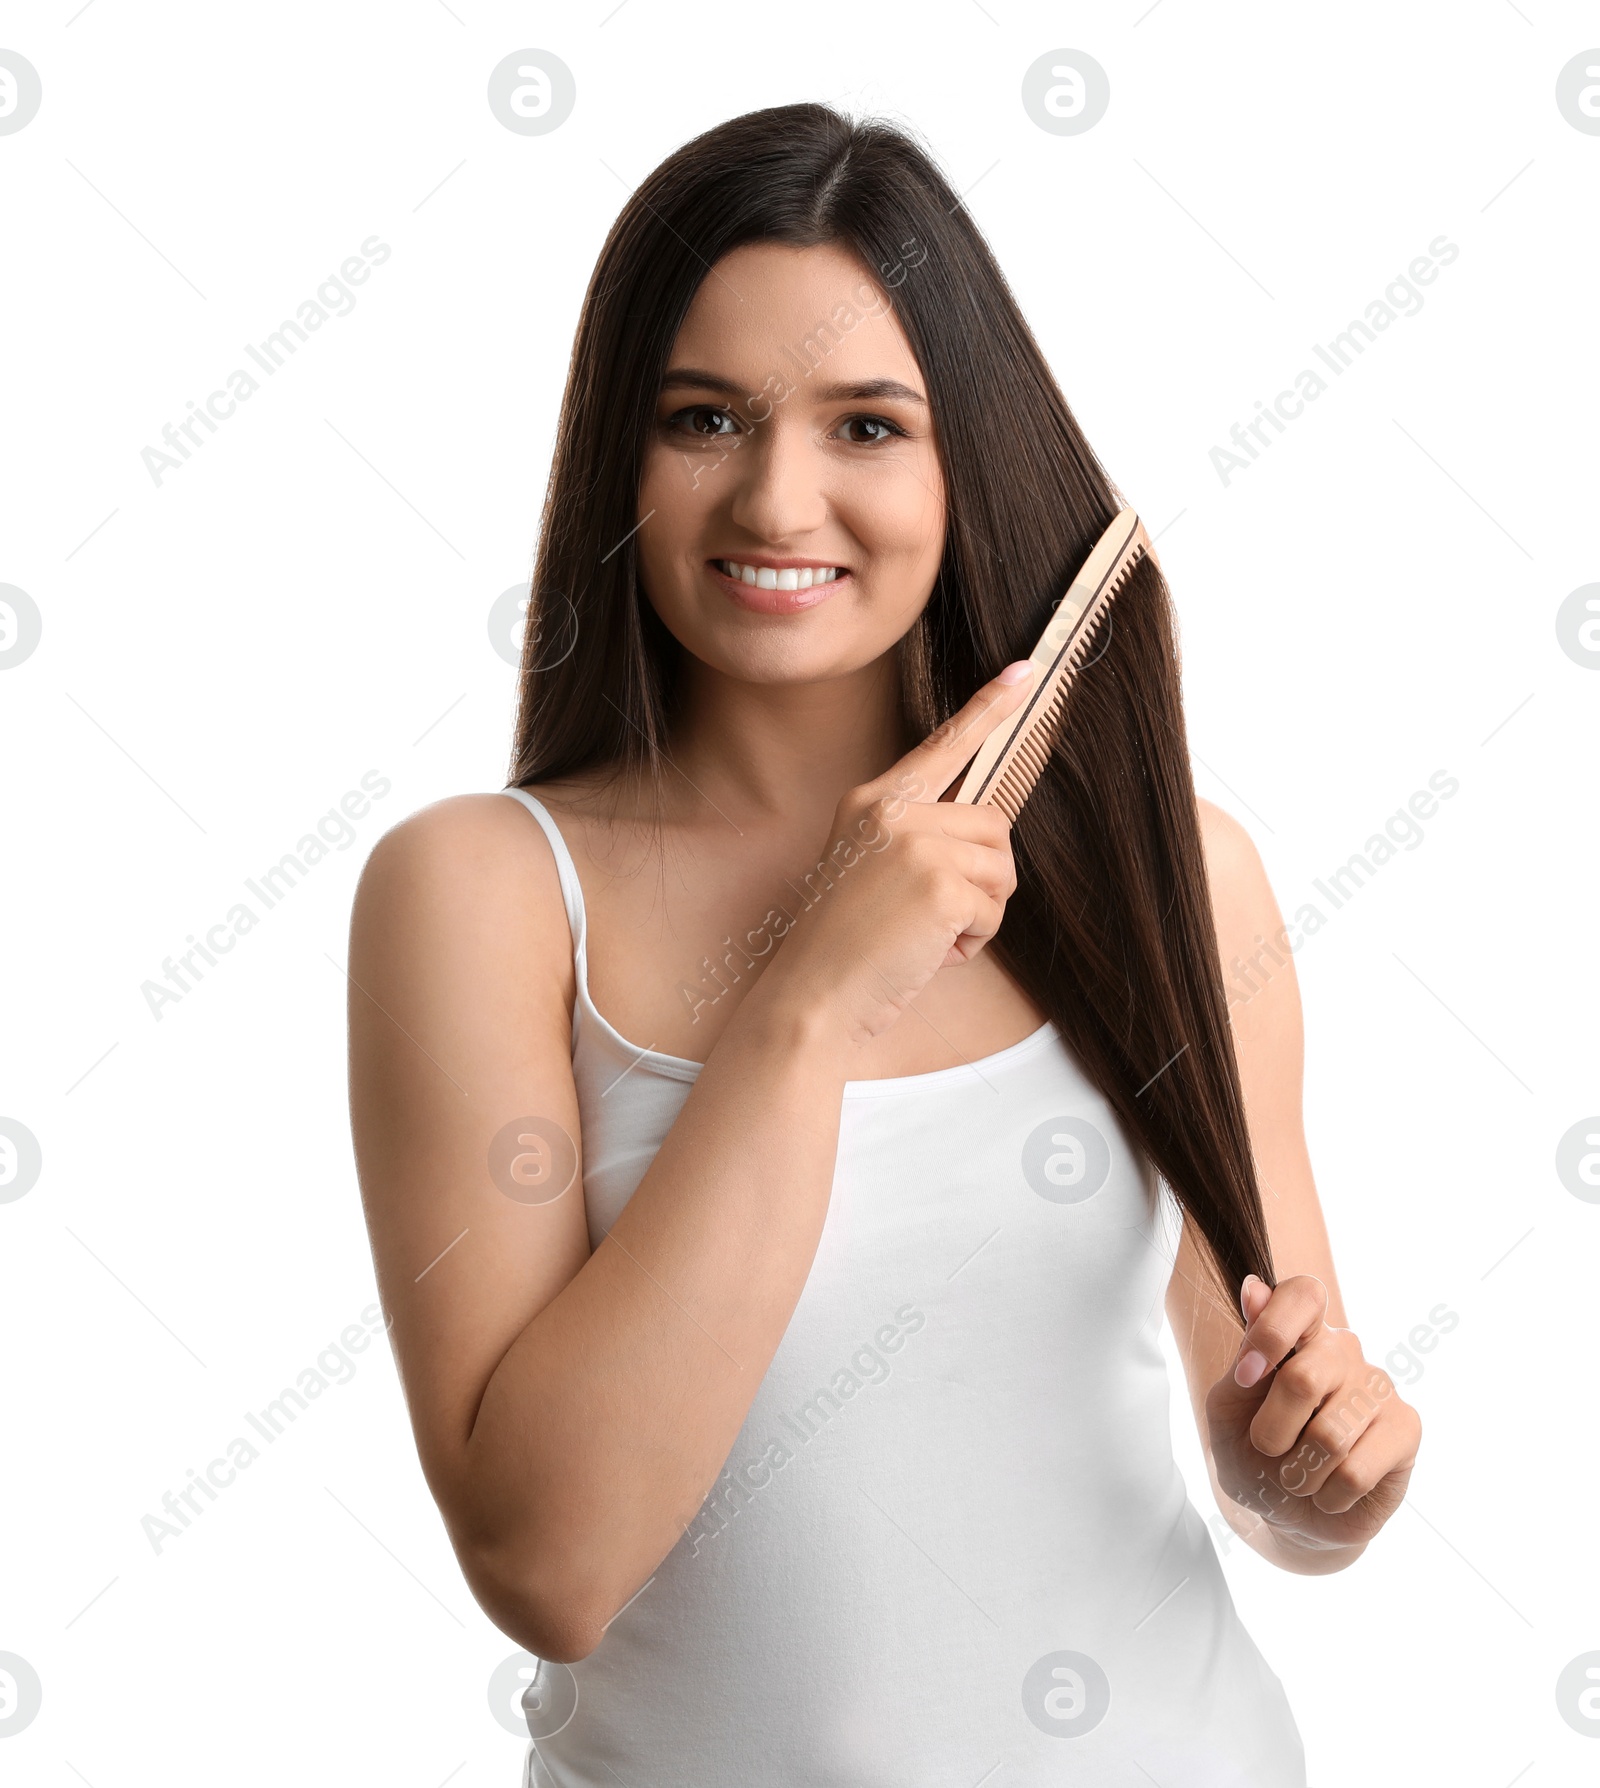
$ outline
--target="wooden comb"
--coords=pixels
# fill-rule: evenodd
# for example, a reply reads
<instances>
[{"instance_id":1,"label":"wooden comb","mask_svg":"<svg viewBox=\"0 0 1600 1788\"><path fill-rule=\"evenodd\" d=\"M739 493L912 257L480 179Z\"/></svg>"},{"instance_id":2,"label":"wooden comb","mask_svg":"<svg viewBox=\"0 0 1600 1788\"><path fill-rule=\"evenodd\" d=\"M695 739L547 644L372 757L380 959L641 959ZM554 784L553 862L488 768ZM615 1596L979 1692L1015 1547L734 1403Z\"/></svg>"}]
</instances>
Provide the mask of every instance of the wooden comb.
<instances>
[{"instance_id":1,"label":"wooden comb","mask_svg":"<svg viewBox=\"0 0 1600 1788\"><path fill-rule=\"evenodd\" d=\"M1143 557L1154 557L1152 544L1139 517L1131 508L1117 514L1054 609L1030 657L1038 670L1033 692L1018 712L991 732L980 747L951 799L960 803L997 805L1013 823L1042 773L1060 729L1070 689L1085 660L1091 642L1114 599Z\"/></svg>"}]
</instances>

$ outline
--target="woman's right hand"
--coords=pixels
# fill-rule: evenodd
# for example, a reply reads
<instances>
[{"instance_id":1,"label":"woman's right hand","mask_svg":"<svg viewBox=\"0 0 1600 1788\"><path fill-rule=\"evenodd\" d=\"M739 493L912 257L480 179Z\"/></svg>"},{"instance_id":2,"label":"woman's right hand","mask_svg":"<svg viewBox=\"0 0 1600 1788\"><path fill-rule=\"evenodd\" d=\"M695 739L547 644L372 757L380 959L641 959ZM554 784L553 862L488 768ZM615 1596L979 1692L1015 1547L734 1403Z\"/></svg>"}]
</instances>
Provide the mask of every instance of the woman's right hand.
<instances>
[{"instance_id":1,"label":"woman's right hand","mask_svg":"<svg viewBox=\"0 0 1600 1788\"><path fill-rule=\"evenodd\" d=\"M799 916L758 983L764 998L822 1008L855 1044L865 1042L890 1028L940 968L971 961L1000 927L1006 900L1016 887L1008 818L998 807L951 803L939 799L994 727L1015 712L1034 685L1037 670L1026 660L1013 664L981 688L967 704L878 778L849 790L840 802L817 868L810 875L806 891L820 893Z\"/></svg>"}]
</instances>

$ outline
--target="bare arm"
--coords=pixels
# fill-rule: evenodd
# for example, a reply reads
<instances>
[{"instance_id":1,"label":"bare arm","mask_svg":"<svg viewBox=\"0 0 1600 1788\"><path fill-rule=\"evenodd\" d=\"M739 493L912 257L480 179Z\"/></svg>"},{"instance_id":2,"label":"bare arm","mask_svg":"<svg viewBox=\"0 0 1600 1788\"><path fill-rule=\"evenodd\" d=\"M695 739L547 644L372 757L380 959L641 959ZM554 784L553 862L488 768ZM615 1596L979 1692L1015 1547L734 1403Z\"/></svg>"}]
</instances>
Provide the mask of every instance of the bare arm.
<instances>
[{"instance_id":1,"label":"bare arm","mask_svg":"<svg viewBox=\"0 0 1600 1788\"><path fill-rule=\"evenodd\" d=\"M490 1139L514 1118L544 1116L581 1144L570 1054L571 942L547 840L519 805L499 796L459 797L416 814L381 840L362 875L351 926L351 1117L366 1218L423 1468L473 1592L496 1623L542 1658L581 1659L680 1537L724 1463L802 1291L827 1213L844 1085L855 1044L888 1028L942 965L969 960L997 930L1015 878L1004 815L933 799L1026 688L990 685L951 723L842 805L855 865L787 938L730 1019L659 1150L611 1231L590 1255L580 1182L547 1204L524 1204L495 1190L486 1167ZM887 826L876 802L900 780L919 790Z\"/></svg>"},{"instance_id":2,"label":"bare arm","mask_svg":"<svg viewBox=\"0 0 1600 1788\"><path fill-rule=\"evenodd\" d=\"M793 1020L750 999L737 1011L648 1171L610 1234L590 1256L580 1180L550 1204L524 1204L496 1189L485 1166L491 1138L512 1118L547 1116L577 1142L580 1131L570 1057L571 942L549 845L524 810L500 796L448 801L409 820L380 842L363 877L352 924L352 1118L377 1267L426 1475L470 1583L492 1616L539 1655L570 1661L593 1650L602 1627L682 1533L726 1457L804 1284L825 1217L837 1142L844 1058Z\"/></svg>"},{"instance_id":3,"label":"bare arm","mask_svg":"<svg viewBox=\"0 0 1600 1788\"><path fill-rule=\"evenodd\" d=\"M1234 1044L1276 1272L1280 1279L1301 1273L1321 1280L1328 1290L1327 1323L1343 1329L1346 1318L1304 1134L1302 1110L1303 1022L1293 960L1283 938L1281 916L1256 849L1241 825L1212 804L1200 802L1202 831L1224 975L1228 981ZM1307 1554L1284 1546L1264 1521L1223 1492L1209 1445L1206 1403L1209 1388L1233 1368L1244 1326L1241 1312L1218 1304L1202 1268L1195 1239L1186 1223L1165 1305L1179 1347L1218 1508L1243 1539L1272 1563L1301 1574L1320 1574L1349 1565L1360 1552Z\"/></svg>"}]
</instances>

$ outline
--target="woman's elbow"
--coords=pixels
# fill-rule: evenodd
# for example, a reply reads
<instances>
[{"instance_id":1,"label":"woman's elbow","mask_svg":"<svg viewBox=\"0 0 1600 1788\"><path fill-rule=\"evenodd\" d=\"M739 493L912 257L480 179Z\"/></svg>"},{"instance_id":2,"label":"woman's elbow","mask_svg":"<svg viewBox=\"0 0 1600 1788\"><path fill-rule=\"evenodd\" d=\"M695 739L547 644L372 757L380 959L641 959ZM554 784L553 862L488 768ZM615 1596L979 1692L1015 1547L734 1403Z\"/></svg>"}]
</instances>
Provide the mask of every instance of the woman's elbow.
<instances>
[{"instance_id":1,"label":"woman's elbow","mask_svg":"<svg viewBox=\"0 0 1600 1788\"><path fill-rule=\"evenodd\" d=\"M586 1598L567 1587L546 1581L545 1574L524 1564L480 1551L463 1550L457 1554L466 1581L480 1607L496 1627L538 1659L566 1664L580 1662L598 1647L607 1623L588 1603Z\"/></svg>"}]
</instances>

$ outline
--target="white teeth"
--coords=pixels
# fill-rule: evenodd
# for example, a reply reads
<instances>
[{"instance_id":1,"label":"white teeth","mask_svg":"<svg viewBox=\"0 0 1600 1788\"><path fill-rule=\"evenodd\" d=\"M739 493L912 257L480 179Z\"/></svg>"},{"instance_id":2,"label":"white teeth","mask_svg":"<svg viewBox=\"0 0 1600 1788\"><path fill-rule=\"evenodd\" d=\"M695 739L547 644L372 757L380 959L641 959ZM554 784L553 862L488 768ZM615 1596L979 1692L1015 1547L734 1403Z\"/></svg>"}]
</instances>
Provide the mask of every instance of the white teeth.
<instances>
[{"instance_id":1,"label":"white teeth","mask_svg":"<svg viewBox=\"0 0 1600 1788\"><path fill-rule=\"evenodd\" d=\"M837 567L807 567L776 570L766 567L757 567L730 560L720 560L715 562L724 574L744 584L766 589L798 590L836 581L842 571Z\"/></svg>"}]
</instances>

